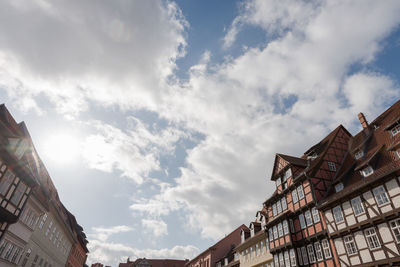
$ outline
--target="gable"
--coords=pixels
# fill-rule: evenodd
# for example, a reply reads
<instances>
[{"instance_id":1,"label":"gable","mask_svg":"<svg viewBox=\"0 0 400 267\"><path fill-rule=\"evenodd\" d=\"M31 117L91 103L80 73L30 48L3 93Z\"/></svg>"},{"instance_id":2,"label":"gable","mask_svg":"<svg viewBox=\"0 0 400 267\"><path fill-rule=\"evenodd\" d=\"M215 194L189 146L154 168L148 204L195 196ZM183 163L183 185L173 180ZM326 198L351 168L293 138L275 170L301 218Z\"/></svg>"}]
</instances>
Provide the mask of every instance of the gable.
<instances>
[{"instance_id":1,"label":"gable","mask_svg":"<svg viewBox=\"0 0 400 267\"><path fill-rule=\"evenodd\" d=\"M281 157L282 156L276 155L271 179L274 180L275 180L275 178L280 172L283 169L288 165L288 162Z\"/></svg>"}]
</instances>

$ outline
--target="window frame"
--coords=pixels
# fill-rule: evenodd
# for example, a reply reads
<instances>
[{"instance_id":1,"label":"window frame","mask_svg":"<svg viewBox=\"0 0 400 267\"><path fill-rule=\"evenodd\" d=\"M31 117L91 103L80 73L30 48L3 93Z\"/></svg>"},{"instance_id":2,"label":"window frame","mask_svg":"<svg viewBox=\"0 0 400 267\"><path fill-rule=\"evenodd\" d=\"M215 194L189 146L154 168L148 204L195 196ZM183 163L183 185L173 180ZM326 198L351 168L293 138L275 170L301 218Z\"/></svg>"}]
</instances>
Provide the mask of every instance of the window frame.
<instances>
[{"instance_id":1,"label":"window frame","mask_svg":"<svg viewBox=\"0 0 400 267\"><path fill-rule=\"evenodd\" d=\"M306 229L307 225L306 227L306 223L305 219L304 214L300 213L302 214L299 214L299 220L301 228L302 229Z\"/></svg>"},{"instance_id":2,"label":"window frame","mask_svg":"<svg viewBox=\"0 0 400 267\"><path fill-rule=\"evenodd\" d=\"M311 263L311 264L316 262L316 256L315 258L314 248L312 244L308 244L310 245L307 245L307 250L309 258L309 263Z\"/></svg>"},{"instance_id":3,"label":"window frame","mask_svg":"<svg viewBox=\"0 0 400 267\"><path fill-rule=\"evenodd\" d=\"M297 188L296 187L297 191L299 199L300 200L305 198L304 189L302 184L300 184ZM301 195L300 193L301 191Z\"/></svg>"},{"instance_id":4,"label":"window frame","mask_svg":"<svg viewBox=\"0 0 400 267\"><path fill-rule=\"evenodd\" d=\"M400 242L400 218L396 218L398 219L395 219L389 222L389 225L394 237L395 237L396 243L399 244ZM393 228L392 224L394 221L395 225ZM396 233L395 231L397 231L397 235Z\"/></svg>"},{"instance_id":5,"label":"window frame","mask_svg":"<svg viewBox=\"0 0 400 267\"><path fill-rule=\"evenodd\" d=\"M360 196L358 196L354 198L350 201L353 211L353 212L355 216L359 216L363 214L365 214L365 209L363 205L363 203ZM361 210L363 211L360 211Z\"/></svg>"},{"instance_id":6,"label":"window frame","mask_svg":"<svg viewBox=\"0 0 400 267\"><path fill-rule=\"evenodd\" d=\"M348 235L344 237L343 240L348 257L349 256L353 255L358 254L358 249L355 241L353 236L352 235Z\"/></svg>"},{"instance_id":7,"label":"window frame","mask_svg":"<svg viewBox=\"0 0 400 267\"><path fill-rule=\"evenodd\" d=\"M324 257L323 259L323 253L322 248L320 242L315 242L314 245L314 249L317 262L318 261L323 261ZM319 256L320 254L320 258Z\"/></svg>"},{"instance_id":8,"label":"window frame","mask_svg":"<svg viewBox=\"0 0 400 267\"><path fill-rule=\"evenodd\" d=\"M362 173L363 177L367 177L373 174L374 172L374 168L373 170L372 166L368 165L366 167L361 170L361 175Z\"/></svg>"},{"instance_id":9,"label":"window frame","mask_svg":"<svg viewBox=\"0 0 400 267\"><path fill-rule=\"evenodd\" d=\"M330 171L334 172L338 171L337 170L335 162L328 161L327 164L328 162L328 167Z\"/></svg>"},{"instance_id":10,"label":"window frame","mask_svg":"<svg viewBox=\"0 0 400 267\"><path fill-rule=\"evenodd\" d=\"M313 222L312 215L310 211L311 210L306 210L308 211L305 211L304 215L307 227L313 225Z\"/></svg>"},{"instance_id":11,"label":"window frame","mask_svg":"<svg viewBox=\"0 0 400 267\"><path fill-rule=\"evenodd\" d=\"M329 259L332 258L332 254L330 249L330 245L328 239L323 239L321 242L322 248L324 253L325 259ZM329 252L329 256L328 257L326 252Z\"/></svg>"},{"instance_id":12,"label":"window frame","mask_svg":"<svg viewBox=\"0 0 400 267\"><path fill-rule=\"evenodd\" d=\"M320 221L320 217L318 209L315 208L317 207L313 207L311 210L312 218L314 222L315 223L321 222Z\"/></svg>"},{"instance_id":13,"label":"window frame","mask_svg":"<svg viewBox=\"0 0 400 267\"><path fill-rule=\"evenodd\" d=\"M343 223L345 221L341 206L339 205L335 207L332 210L333 216L335 220L336 224ZM336 213L335 210L339 211L339 213ZM336 214L339 214L340 216L339 218ZM338 219L342 218L341 219L341 220Z\"/></svg>"},{"instance_id":14,"label":"window frame","mask_svg":"<svg viewBox=\"0 0 400 267\"><path fill-rule=\"evenodd\" d=\"M391 203L390 202L387 192L383 185L380 185L380 186L373 188L373 190L372 191L376 202L378 206L379 207L384 206ZM378 198L381 199L381 198L385 200L386 202L379 203L380 201L379 202ZM382 192L378 192L379 189Z\"/></svg>"},{"instance_id":15,"label":"window frame","mask_svg":"<svg viewBox=\"0 0 400 267\"><path fill-rule=\"evenodd\" d=\"M375 227L371 227L364 230L364 234L367 241L368 246L371 251L374 250L379 249L381 248L381 244L379 240L377 232L375 229ZM368 233L369 232L371 233Z\"/></svg>"},{"instance_id":16,"label":"window frame","mask_svg":"<svg viewBox=\"0 0 400 267\"><path fill-rule=\"evenodd\" d=\"M299 201L297 193L297 189L295 189L291 191L292 199L293 204L297 203Z\"/></svg>"}]
</instances>

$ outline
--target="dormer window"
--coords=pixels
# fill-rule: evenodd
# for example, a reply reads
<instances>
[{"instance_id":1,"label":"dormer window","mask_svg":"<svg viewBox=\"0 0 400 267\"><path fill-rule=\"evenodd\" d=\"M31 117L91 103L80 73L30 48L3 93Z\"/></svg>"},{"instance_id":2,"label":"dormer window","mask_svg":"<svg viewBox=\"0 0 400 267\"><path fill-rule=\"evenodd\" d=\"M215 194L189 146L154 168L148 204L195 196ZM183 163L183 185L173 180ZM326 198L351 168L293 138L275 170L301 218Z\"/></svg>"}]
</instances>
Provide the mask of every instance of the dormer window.
<instances>
[{"instance_id":1,"label":"dormer window","mask_svg":"<svg viewBox=\"0 0 400 267\"><path fill-rule=\"evenodd\" d=\"M392 135L393 136L398 135L396 134L400 133L400 124L399 124L395 126L390 130Z\"/></svg>"},{"instance_id":2,"label":"dormer window","mask_svg":"<svg viewBox=\"0 0 400 267\"><path fill-rule=\"evenodd\" d=\"M318 156L316 152L312 152L307 158L308 159L313 160L317 158Z\"/></svg>"},{"instance_id":3,"label":"dormer window","mask_svg":"<svg viewBox=\"0 0 400 267\"><path fill-rule=\"evenodd\" d=\"M354 155L355 159L357 160L364 156L364 154L362 150L358 150Z\"/></svg>"},{"instance_id":4,"label":"dormer window","mask_svg":"<svg viewBox=\"0 0 400 267\"><path fill-rule=\"evenodd\" d=\"M344 187L343 183L339 183L335 185L335 191L338 192L342 191Z\"/></svg>"},{"instance_id":5,"label":"dormer window","mask_svg":"<svg viewBox=\"0 0 400 267\"><path fill-rule=\"evenodd\" d=\"M334 162L328 162L328 166L330 171L336 171L336 166Z\"/></svg>"},{"instance_id":6,"label":"dormer window","mask_svg":"<svg viewBox=\"0 0 400 267\"><path fill-rule=\"evenodd\" d=\"M361 172L364 177L366 177L372 174L373 172L373 168L370 166L369 166L365 167L365 168L361 170Z\"/></svg>"}]
</instances>

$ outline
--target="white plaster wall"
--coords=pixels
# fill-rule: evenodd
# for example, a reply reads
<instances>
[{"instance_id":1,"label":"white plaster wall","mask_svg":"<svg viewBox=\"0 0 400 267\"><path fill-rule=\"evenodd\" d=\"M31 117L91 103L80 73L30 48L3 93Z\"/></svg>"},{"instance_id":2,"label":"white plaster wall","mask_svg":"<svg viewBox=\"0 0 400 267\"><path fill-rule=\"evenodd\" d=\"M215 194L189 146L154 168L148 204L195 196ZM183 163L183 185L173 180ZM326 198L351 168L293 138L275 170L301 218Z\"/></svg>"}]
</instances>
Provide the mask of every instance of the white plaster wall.
<instances>
[{"instance_id":1,"label":"white plaster wall","mask_svg":"<svg viewBox=\"0 0 400 267\"><path fill-rule=\"evenodd\" d=\"M367 248L367 244L363 233L360 231L359 231L354 234L356 243L358 248L358 249L362 249Z\"/></svg>"}]
</instances>

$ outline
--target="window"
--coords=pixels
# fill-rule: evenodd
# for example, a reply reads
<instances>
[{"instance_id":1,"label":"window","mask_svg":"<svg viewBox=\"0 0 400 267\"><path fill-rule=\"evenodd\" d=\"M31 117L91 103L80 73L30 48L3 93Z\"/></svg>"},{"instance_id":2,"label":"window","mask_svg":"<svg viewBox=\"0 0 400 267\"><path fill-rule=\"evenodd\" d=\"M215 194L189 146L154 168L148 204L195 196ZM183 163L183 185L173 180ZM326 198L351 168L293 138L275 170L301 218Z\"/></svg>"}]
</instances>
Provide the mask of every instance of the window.
<instances>
[{"instance_id":1,"label":"window","mask_svg":"<svg viewBox=\"0 0 400 267\"><path fill-rule=\"evenodd\" d=\"M297 252L299 263L299 265L303 265L302 255L301 250L300 248L297 248Z\"/></svg>"},{"instance_id":2,"label":"window","mask_svg":"<svg viewBox=\"0 0 400 267\"><path fill-rule=\"evenodd\" d=\"M0 180L0 194L4 196L5 196L8 190L14 179L15 175L9 170L6 171L6 172Z\"/></svg>"},{"instance_id":3,"label":"window","mask_svg":"<svg viewBox=\"0 0 400 267\"><path fill-rule=\"evenodd\" d=\"M298 202L298 198L297 191L296 189L291 192L292 196L293 203L297 203Z\"/></svg>"},{"instance_id":4,"label":"window","mask_svg":"<svg viewBox=\"0 0 400 267\"><path fill-rule=\"evenodd\" d=\"M372 249L380 248L381 246L376 233L375 228L369 228L364 231L369 247L372 251Z\"/></svg>"},{"instance_id":5,"label":"window","mask_svg":"<svg viewBox=\"0 0 400 267\"><path fill-rule=\"evenodd\" d=\"M312 214L314 222L315 223L319 222L320 220L320 218L318 210L314 207L312 209Z\"/></svg>"},{"instance_id":6,"label":"window","mask_svg":"<svg viewBox=\"0 0 400 267\"><path fill-rule=\"evenodd\" d=\"M400 219L396 219L396 220L390 222L390 226L393 233L395 237L397 243L400 243Z\"/></svg>"},{"instance_id":7,"label":"window","mask_svg":"<svg viewBox=\"0 0 400 267\"><path fill-rule=\"evenodd\" d=\"M10 260L12 252L13 251L15 246L13 245L15 244L9 243L8 247L4 256L4 259L9 260Z\"/></svg>"},{"instance_id":8,"label":"window","mask_svg":"<svg viewBox=\"0 0 400 267\"><path fill-rule=\"evenodd\" d=\"M274 234L274 239L277 239L278 237L278 232L276 224L273 228Z\"/></svg>"},{"instance_id":9,"label":"window","mask_svg":"<svg viewBox=\"0 0 400 267\"><path fill-rule=\"evenodd\" d=\"M283 232L282 223L279 223L278 225L278 229L279 237L282 237L283 236Z\"/></svg>"},{"instance_id":10,"label":"window","mask_svg":"<svg viewBox=\"0 0 400 267\"><path fill-rule=\"evenodd\" d=\"M255 255L258 256L259 254L259 246L260 245L256 244L255 249Z\"/></svg>"},{"instance_id":11,"label":"window","mask_svg":"<svg viewBox=\"0 0 400 267\"><path fill-rule=\"evenodd\" d=\"M279 260L280 266L285 266L284 263L284 259L282 251L280 254L279 252Z\"/></svg>"},{"instance_id":12,"label":"window","mask_svg":"<svg viewBox=\"0 0 400 267\"><path fill-rule=\"evenodd\" d=\"M334 171L335 173L336 169L336 166L334 162L330 162L329 160L328 165L328 167L330 171Z\"/></svg>"},{"instance_id":13,"label":"window","mask_svg":"<svg viewBox=\"0 0 400 267\"><path fill-rule=\"evenodd\" d=\"M386 192L383 186L379 186L379 187L373 189L373 193L378 204L378 207L390 202L389 201Z\"/></svg>"},{"instance_id":14,"label":"window","mask_svg":"<svg viewBox=\"0 0 400 267\"><path fill-rule=\"evenodd\" d=\"M351 203L354 213L356 216L364 213L365 212L363 207L362 202L360 197L357 197L353 199L352 198Z\"/></svg>"},{"instance_id":15,"label":"window","mask_svg":"<svg viewBox=\"0 0 400 267\"><path fill-rule=\"evenodd\" d=\"M289 252L290 252L290 256L291 266L293 267L297 266L296 262L296 258L295 251L292 247Z\"/></svg>"},{"instance_id":16,"label":"window","mask_svg":"<svg viewBox=\"0 0 400 267\"><path fill-rule=\"evenodd\" d=\"M354 241L353 236L349 235L344 237L344 241L346 249L348 255L352 255L357 253L357 249Z\"/></svg>"},{"instance_id":17,"label":"window","mask_svg":"<svg viewBox=\"0 0 400 267\"><path fill-rule=\"evenodd\" d=\"M335 185L335 192L339 192L343 190L344 186L343 183L339 183Z\"/></svg>"},{"instance_id":18,"label":"window","mask_svg":"<svg viewBox=\"0 0 400 267\"><path fill-rule=\"evenodd\" d=\"M289 219L290 229L293 234L295 232L294 227L293 220L291 219Z\"/></svg>"},{"instance_id":19,"label":"window","mask_svg":"<svg viewBox=\"0 0 400 267\"><path fill-rule=\"evenodd\" d=\"M308 258L306 248L304 247L301 248L302 252L302 256L304 265L308 265L309 261L308 263Z\"/></svg>"},{"instance_id":20,"label":"window","mask_svg":"<svg viewBox=\"0 0 400 267\"><path fill-rule=\"evenodd\" d=\"M282 224L283 224L283 231L285 235L290 233L289 232L288 224L287 220L284 220Z\"/></svg>"},{"instance_id":21,"label":"window","mask_svg":"<svg viewBox=\"0 0 400 267\"><path fill-rule=\"evenodd\" d=\"M249 259L248 250L247 248L245 252L246 257L246 261L250 260Z\"/></svg>"},{"instance_id":22,"label":"window","mask_svg":"<svg viewBox=\"0 0 400 267\"><path fill-rule=\"evenodd\" d=\"M265 252L264 247L264 243L263 239L260 243L260 255L261 253L264 254Z\"/></svg>"},{"instance_id":23,"label":"window","mask_svg":"<svg viewBox=\"0 0 400 267\"><path fill-rule=\"evenodd\" d=\"M309 257L309 262L311 263L315 263L315 261L316 261L314 252L313 245L312 246L311 244L307 246L308 253Z\"/></svg>"},{"instance_id":24,"label":"window","mask_svg":"<svg viewBox=\"0 0 400 267\"><path fill-rule=\"evenodd\" d=\"M341 208L342 207L338 206L334 208L333 207L333 212L336 223L340 223L344 221L344 220Z\"/></svg>"},{"instance_id":25,"label":"window","mask_svg":"<svg viewBox=\"0 0 400 267\"><path fill-rule=\"evenodd\" d=\"M311 213L308 209L305 213L305 218L307 226L311 226L313 223L311 215Z\"/></svg>"},{"instance_id":26,"label":"window","mask_svg":"<svg viewBox=\"0 0 400 267\"><path fill-rule=\"evenodd\" d=\"M400 125L397 125L391 129L391 133L393 137L394 136L397 135L400 131Z\"/></svg>"},{"instance_id":27,"label":"window","mask_svg":"<svg viewBox=\"0 0 400 267\"><path fill-rule=\"evenodd\" d=\"M276 267L280 266L279 265L279 261L278 256L276 253L274 256L274 263Z\"/></svg>"},{"instance_id":28,"label":"window","mask_svg":"<svg viewBox=\"0 0 400 267\"><path fill-rule=\"evenodd\" d=\"M0 243L0 256L2 255L5 249L8 244L8 241L6 241L3 239Z\"/></svg>"},{"instance_id":29,"label":"window","mask_svg":"<svg viewBox=\"0 0 400 267\"><path fill-rule=\"evenodd\" d=\"M269 238L272 240L274 240L273 231L272 233L272 228L269 228L268 232L269 230Z\"/></svg>"},{"instance_id":30,"label":"window","mask_svg":"<svg viewBox=\"0 0 400 267\"><path fill-rule=\"evenodd\" d=\"M365 177L366 177L372 174L373 172L373 168L370 166L369 166L365 167L365 168L361 170L361 174Z\"/></svg>"},{"instance_id":31,"label":"window","mask_svg":"<svg viewBox=\"0 0 400 267\"><path fill-rule=\"evenodd\" d=\"M306 227L304 216L305 215L301 214L299 216L300 226L301 224L301 229L305 229Z\"/></svg>"},{"instance_id":32,"label":"window","mask_svg":"<svg viewBox=\"0 0 400 267\"><path fill-rule=\"evenodd\" d=\"M11 203L12 203L17 206L19 203L21 199L27 188L27 186L22 182L20 182L17 187L11 199Z\"/></svg>"},{"instance_id":33,"label":"window","mask_svg":"<svg viewBox=\"0 0 400 267\"><path fill-rule=\"evenodd\" d=\"M304 195L303 186L301 185L297 187L298 198L301 199L305 198L304 197Z\"/></svg>"},{"instance_id":34,"label":"window","mask_svg":"<svg viewBox=\"0 0 400 267\"><path fill-rule=\"evenodd\" d=\"M330 257L332 256L331 253L329 243L327 239L323 239L325 240L322 240L322 246L324 253L326 259L332 258Z\"/></svg>"},{"instance_id":35,"label":"window","mask_svg":"<svg viewBox=\"0 0 400 267\"><path fill-rule=\"evenodd\" d=\"M17 247L16 247L13 255L11 259L11 262L16 263L18 257L21 251L21 248Z\"/></svg>"},{"instance_id":36,"label":"window","mask_svg":"<svg viewBox=\"0 0 400 267\"><path fill-rule=\"evenodd\" d=\"M279 187L277 186L281 185L281 177L279 177L276 181L276 186Z\"/></svg>"},{"instance_id":37,"label":"window","mask_svg":"<svg viewBox=\"0 0 400 267\"><path fill-rule=\"evenodd\" d=\"M354 155L355 159L357 160L364 156L364 154L362 150L357 151Z\"/></svg>"},{"instance_id":38,"label":"window","mask_svg":"<svg viewBox=\"0 0 400 267\"><path fill-rule=\"evenodd\" d=\"M273 212L273 216L276 216L277 214L277 209L276 204L275 202L272 206Z\"/></svg>"},{"instance_id":39,"label":"window","mask_svg":"<svg viewBox=\"0 0 400 267\"><path fill-rule=\"evenodd\" d=\"M284 180L286 181L290 176L291 178L292 174L290 167L288 170L287 169L284 175Z\"/></svg>"},{"instance_id":40,"label":"window","mask_svg":"<svg viewBox=\"0 0 400 267\"><path fill-rule=\"evenodd\" d=\"M41 219L41 221L39 225L39 227L41 230L47 218L47 214L44 214Z\"/></svg>"},{"instance_id":41,"label":"window","mask_svg":"<svg viewBox=\"0 0 400 267\"><path fill-rule=\"evenodd\" d=\"M279 215L282 211L282 208L280 200L279 202L278 200L276 204L277 206L277 212Z\"/></svg>"},{"instance_id":42,"label":"window","mask_svg":"<svg viewBox=\"0 0 400 267\"><path fill-rule=\"evenodd\" d=\"M315 242L314 245L316 257L318 261L322 261L323 259L323 257L321 245L319 242Z\"/></svg>"},{"instance_id":43,"label":"window","mask_svg":"<svg viewBox=\"0 0 400 267\"><path fill-rule=\"evenodd\" d=\"M282 208L282 210L286 210L287 208L287 203L285 195L281 200Z\"/></svg>"},{"instance_id":44,"label":"window","mask_svg":"<svg viewBox=\"0 0 400 267\"><path fill-rule=\"evenodd\" d=\"M290 263L289 252L287 251L284 252L285 263L287 267L290 267L291 264Z\"/></svg>"}]
</instances>

